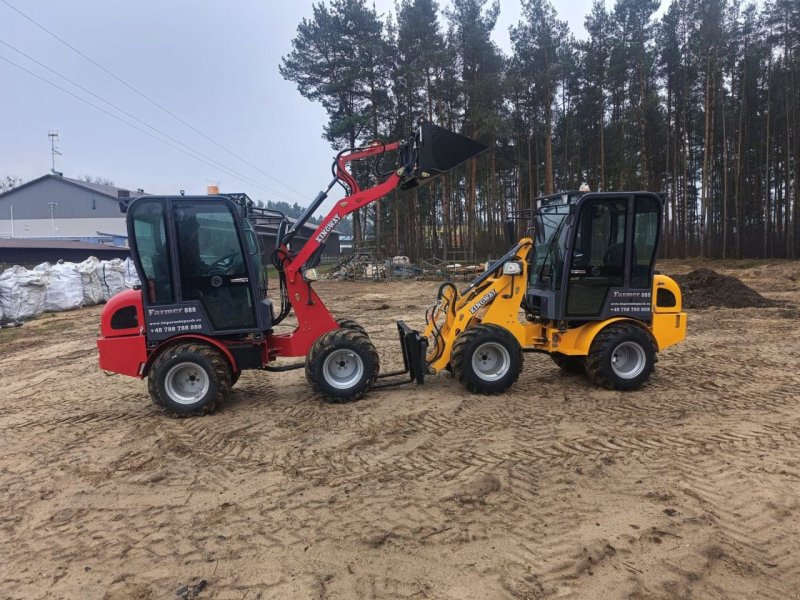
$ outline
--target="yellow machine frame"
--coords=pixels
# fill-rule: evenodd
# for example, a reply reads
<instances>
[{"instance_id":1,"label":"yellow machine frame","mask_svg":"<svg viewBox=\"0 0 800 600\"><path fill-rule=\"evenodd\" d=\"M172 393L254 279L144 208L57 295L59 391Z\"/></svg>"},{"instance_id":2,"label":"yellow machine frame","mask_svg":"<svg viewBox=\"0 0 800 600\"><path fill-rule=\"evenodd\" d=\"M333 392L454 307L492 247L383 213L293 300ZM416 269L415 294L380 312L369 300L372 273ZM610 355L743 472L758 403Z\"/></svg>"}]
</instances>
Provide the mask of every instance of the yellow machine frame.
<instances>
[{"instance_id":1,"label":"yellow machine frame","mask_svg":"<svg viewBox=\"0 0 800 600\"><path fill-rule=\"evenodd\" d=\"M438 372L450 365L454 345L459 335L470 327L480 324L492 324L504 328L514 336L523 350L556 353L571 356L588 356L594 338L610 324L623 322L632 323L647 331L659 351L684 340L686 333L686 313L682 312L682 301L680 288L675 281L664 275L655 275L653 281L651 319L647 321L626 317L619 317L596 321L569 328L547 320L528 321L521 307L528 282L528 257L533 245L533 239L523 238L514 260L522 264L522 273L518 275L505 275L501 267L480 285L463 295L453 286L444 288L438 301L429 311L427 325L423 335L430 341L427 359L431 371ZM658 299L662 296L675 300L669 306L658 306ZM658 294L659 289L668 290L671 294Z\"/></svg>"}]
</instances>

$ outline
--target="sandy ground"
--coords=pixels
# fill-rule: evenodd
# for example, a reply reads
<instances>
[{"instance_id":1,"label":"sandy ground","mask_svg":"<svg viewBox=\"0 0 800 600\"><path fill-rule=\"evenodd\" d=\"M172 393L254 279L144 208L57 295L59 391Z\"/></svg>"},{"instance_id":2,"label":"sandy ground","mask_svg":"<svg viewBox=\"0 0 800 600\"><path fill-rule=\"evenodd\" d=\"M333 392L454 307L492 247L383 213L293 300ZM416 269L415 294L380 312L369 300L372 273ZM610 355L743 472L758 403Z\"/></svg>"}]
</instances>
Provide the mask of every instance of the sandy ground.
<instances>
[{"instance_id":1,"label":"sandy ground","mask_svg":"<svg viewBox=\"0 0 800 600\"><path fill-rule=\"evenodd\" d=\"M310 392L302 373L244 373L228 404L214 416L180 420L168 418L150 403L144 382L99 372L94 344L100 307L44 317L19 329L0 331L0 500L0 598L659 598L800 598L800 327L795 309L710 309L691 312L688 341L662 354L653 381L640 391L622 394L593 388L583 377L562 375L546 356L526 355L524 373L511 393L491 398L469 395L448 375L435 377L424 386L373 392L356 404L328 406ZM365 326L381 352L384 370L396 366L399 355L393 320L402 317L418 328L437 284L427 282L401 284L322 282L317 289L337 315L356 318ZM770 298L798 301L800 263L725 263L720 270L737 276ZM687 263L666 263L664 272L686 272Z\"/></svg>"}]
</instances>

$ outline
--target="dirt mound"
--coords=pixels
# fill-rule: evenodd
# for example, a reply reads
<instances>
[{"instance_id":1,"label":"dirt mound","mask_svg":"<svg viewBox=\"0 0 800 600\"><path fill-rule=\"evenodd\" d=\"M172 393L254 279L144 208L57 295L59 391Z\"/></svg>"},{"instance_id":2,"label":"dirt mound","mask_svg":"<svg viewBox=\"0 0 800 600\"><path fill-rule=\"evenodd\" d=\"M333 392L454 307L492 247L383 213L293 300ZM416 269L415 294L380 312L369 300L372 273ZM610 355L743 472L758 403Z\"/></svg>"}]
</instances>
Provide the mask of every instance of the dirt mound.
<instances>
[{"instance_id":1,"label":"dirt mound","mask_svg":"<svg viewBox=\"0 0 800 600\"><path fill-rule=\"evenodd\" d=\"M713 307L743 308L752 307L773 307L781 304L764 297L735 277L722 274L706 268L700 268L683 275L675 275L674 278L680 286L683 294L683 308L695 309Z\"/></svg>"}]
</instances>

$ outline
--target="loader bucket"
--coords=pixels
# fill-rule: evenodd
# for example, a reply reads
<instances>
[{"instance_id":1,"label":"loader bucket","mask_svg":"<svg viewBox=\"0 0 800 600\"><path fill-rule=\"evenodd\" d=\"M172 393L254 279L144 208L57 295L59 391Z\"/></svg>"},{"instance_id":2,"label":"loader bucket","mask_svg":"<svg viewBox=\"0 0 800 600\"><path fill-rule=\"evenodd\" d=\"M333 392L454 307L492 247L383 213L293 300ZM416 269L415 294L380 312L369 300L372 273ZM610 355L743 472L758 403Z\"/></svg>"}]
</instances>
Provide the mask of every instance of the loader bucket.
<instances>
[{"instance_id":1,"label":"loader bucket","mask_svg":"<svg viewBox=\"0 0 800 600\"><path fill-rule=\"evenodd\" d=\"M401 154L404 165L404 177L401 185L402 189L407 189L426 182L434 177L450 170L472 158L476 157L489 148L485 145L465 136L453 132L425 121L421 121L413 139L408 141L401 150Z\"/></svg>"}]
</instances>

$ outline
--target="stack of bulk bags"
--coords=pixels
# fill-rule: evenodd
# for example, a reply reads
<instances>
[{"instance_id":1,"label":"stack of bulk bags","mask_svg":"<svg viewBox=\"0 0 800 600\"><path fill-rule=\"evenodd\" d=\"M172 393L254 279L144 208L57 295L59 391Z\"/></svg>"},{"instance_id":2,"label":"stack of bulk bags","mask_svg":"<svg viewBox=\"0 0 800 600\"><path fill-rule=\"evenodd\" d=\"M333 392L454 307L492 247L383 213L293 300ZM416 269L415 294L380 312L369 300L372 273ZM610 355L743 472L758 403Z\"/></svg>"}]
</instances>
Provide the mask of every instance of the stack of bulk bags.
<instances>
[{"instance_id":1,"label":"stack of bulk bags","mask_svg":"<svg viewBox=\"0 0 800 600\"><path fill-rule=\"evenodd\" d=\"M19 266L15 266L0 273L0 308L6 321L16 322L35 317L39 315L44 311L46 295L46 281L42 273L28 270Z\"/></svg>"},{"instance_id":2,"label":"stack of bulk bags","mask_svg":"<svg viewBox=\"0 0 800 600\"><path fill-rule=\"evenodd\" d=\"M60 261L54 265L44 263L34 268L35 272L41 273L45 280L46 292L44 308L45 312L57 312L79 308L84 305L84 299L82 278L74 263L67 263Z\"/></svg>"},{"instance_id":3,"label":"stack of bulk bags","mask_svg":"<svg viewBox=\"0 0 800 600\"><path fill-rule=\"evenodd\" d=\"M90 257L75 266L81 276L84 304L88 306L102 303L104 300L104 292L102 283L100 278L101 262L95 257Z\"/></svg>"},{"instance_id":4,"label":"stack of bulk bags","mask_svg":"<svg viewBox=\"0 0 800 600\"><path fill-rule=\"evenodd\" d=\"M107 301L116 294L126 289L125 282L125 268L124 263L120 258L107 261L102 261L100 267L98 274L100 279L103 295L103 300Z\"/></svg>"}]
</instances>

